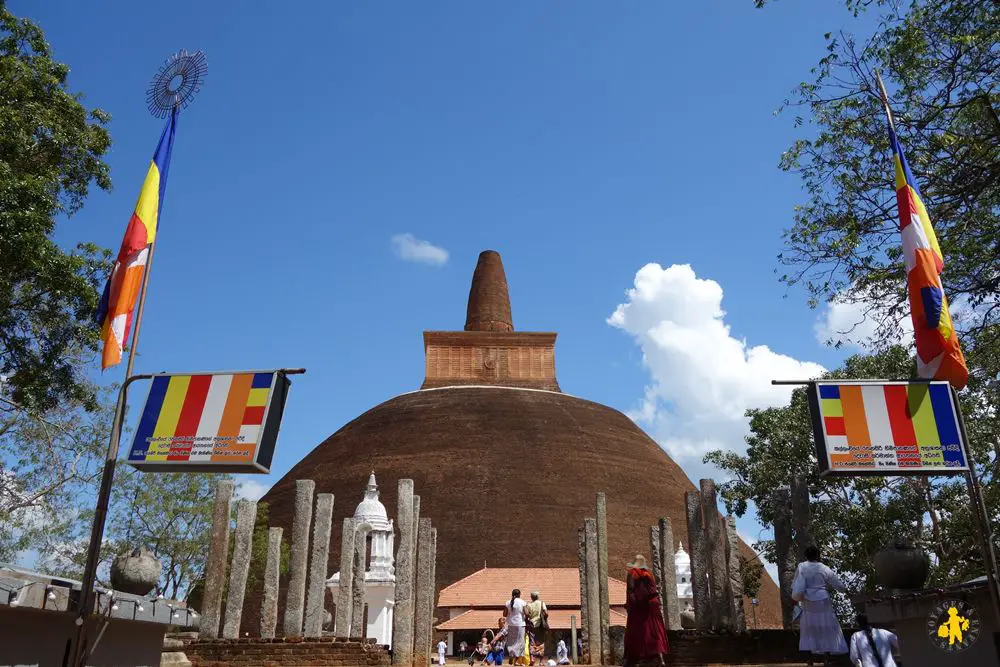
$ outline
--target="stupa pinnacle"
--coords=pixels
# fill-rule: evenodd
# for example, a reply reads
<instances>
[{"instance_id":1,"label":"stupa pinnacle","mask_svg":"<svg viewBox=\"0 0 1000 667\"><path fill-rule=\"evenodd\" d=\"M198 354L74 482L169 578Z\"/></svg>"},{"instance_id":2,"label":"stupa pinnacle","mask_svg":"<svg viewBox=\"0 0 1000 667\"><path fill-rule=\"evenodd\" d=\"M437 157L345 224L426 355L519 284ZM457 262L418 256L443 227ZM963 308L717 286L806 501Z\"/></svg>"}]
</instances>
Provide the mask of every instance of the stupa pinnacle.
<instances>
[{"instance_id":1,"label":"stupa pinnacle","mask_svg":"<svg viewBox=\"0 0 1000 667\"><path fill-rule=\"evenodd\" d=\"M485 250L479 256L473 277L469 295L465 331L513 332L513 327L508 287L501 258L498 252L491 250Z\"/></svg>"}]
</instances>

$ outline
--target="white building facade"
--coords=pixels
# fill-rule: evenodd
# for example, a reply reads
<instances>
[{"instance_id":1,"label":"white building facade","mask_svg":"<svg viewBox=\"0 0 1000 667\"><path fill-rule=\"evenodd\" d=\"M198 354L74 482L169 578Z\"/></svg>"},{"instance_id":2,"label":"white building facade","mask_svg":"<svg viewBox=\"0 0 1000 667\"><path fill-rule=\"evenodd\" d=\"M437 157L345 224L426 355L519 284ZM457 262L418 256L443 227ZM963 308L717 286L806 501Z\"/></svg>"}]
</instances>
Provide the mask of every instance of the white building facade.
<instances>
[{"instance_id":1,"label":"white building facade","mask_svg":"<svg viewBox=\"0 0 1000 667\"><path fill-rule=\"evenodd\" d=\"M355 510L354 518L360 531L367 532L370 542L365 565L365 601L367 610L365 637L375 639L377 643L391 647L395 582L394 565L394 522L388 518L384 505L380 502L378 489L374 472L371 473L362 501ZM326 582L334 600L338 600L340 574L339 570Z\"/></svg>"},{"instance_id":2,"label":"white building facade","mask_svg":"<svg viewBox=\"0 0 1000 667\"><path fill-rule=\"evenodd\" d=\"M693 594L691 578L691 558L683 548L683 544L681 542L675 554L675 566L678 604L680 611L689 608L693 608Z\"/></svg>"}]
</instances>

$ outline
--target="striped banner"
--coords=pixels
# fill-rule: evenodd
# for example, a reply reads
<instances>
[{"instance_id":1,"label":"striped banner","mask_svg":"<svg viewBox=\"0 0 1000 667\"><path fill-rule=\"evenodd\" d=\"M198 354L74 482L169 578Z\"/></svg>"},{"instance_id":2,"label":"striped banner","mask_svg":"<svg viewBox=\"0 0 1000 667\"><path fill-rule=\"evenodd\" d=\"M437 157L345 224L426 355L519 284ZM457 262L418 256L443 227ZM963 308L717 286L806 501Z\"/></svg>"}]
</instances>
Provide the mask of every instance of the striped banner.
<instances>
[{"instance_id":1,"label":"striped banner","mask_svg":"<svg viewBox=\"0 0 1000 667\"><path fill-rule=\"evenodd\" d=\"M287 379L278 372L158 375L153 378L128 457L128 462L138 468L153 471L177 468L219 471L267 472L287 391Z\"/></svg>"},{"instance_id":2,"label":"striped banner","mask_svg":"<svg viewBox=\"0 0 1000 667\"><path fill-rule=\"evenodd\" d=\"M811 387L810 400L820 467L824 474L915 474L919 475L950 474L968 470L968 461L961 433L958 411L948 382L898 382L878 383L818 382Z\"/></svg>"}]
</instances>

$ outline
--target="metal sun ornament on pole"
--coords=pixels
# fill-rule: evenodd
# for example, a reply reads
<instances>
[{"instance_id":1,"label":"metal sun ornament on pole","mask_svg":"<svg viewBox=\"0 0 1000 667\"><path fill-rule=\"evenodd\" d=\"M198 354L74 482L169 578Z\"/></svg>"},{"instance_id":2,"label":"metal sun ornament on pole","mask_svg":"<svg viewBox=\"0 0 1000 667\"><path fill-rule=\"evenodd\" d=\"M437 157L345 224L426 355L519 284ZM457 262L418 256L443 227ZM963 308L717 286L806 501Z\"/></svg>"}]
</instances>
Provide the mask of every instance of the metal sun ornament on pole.
<instances>
[{"instance_id":1,"label":"metal sun ornament on pole","mask_svg":"<svg viewBox=\"0 0 1000 667\"><path fill-rule=\"evenodd\" d=\"M94 601L93 593L107 513L126 405L126 393L130 382L151 376L132 374L155 247L155 237L148 249L148 254L135 314L135 319L125 372L125 378L119 393L95 512L76 618L77 631L72 665L84 665L93 647L85 646L85 622L92 609ZM202 82L207 73L207 60L204 52L180 50L165 61L151 80L146 96L148 109L154 117L164 118L187 107L201 88Z\"/></svg>"}]
</instances>

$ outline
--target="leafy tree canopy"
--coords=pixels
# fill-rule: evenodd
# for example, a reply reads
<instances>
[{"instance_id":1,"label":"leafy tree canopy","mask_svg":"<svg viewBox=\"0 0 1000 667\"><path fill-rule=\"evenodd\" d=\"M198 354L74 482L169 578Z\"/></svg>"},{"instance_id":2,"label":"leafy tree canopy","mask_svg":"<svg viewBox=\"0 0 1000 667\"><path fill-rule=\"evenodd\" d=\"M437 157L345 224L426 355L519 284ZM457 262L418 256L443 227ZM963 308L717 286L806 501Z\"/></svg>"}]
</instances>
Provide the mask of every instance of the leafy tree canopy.
<instances>
[{"instance_id":1,"label":"leafy tree canopy","mask_svg":"<svg viewBox=\"0 0 1000 667\"><path fill-rule=\"evenodd\" d=\"M44 410L64 399L87 400L93 408L93 388L85 382L71 352L96 350L98 335L93 319L98 300L97 287L105 272L107 253L92 244L82 244L69 253L51 239L57 219L79 211L92 183L107 191L111 185L108 165L102 159L111 142L105 127L110 117L99 109L88 110L67 84L68 66L55 60L40 28L29 20L16 18L0 0L0 373L8 376L14 402Z\"/></svg>"},{"instance_id":2,"label":"leafy tree canopy","mask_svg":"<svg viewBox=\"0 0 1000 667\"><path fill-rule=\"evenodd\" d=\"M883 5L881 29L866 42L845 34L827 35L827 54L813 70L814 81L800 84L789 106L808 111L810 135L795 142L781 158L781 168L801 175L807 198L796 210L794 225L784 235L786 250L779 258L788 271L782 278L787 284L805 286L814 305L836 299L864 304L867 314L881 325L874 344L885 344L908 314L905 273L901 252L892 164L885 117L873 73L880 71L888 87L898 134L921 190L945 257L943 280L967 352L985 345L992 356L1000 355L1000 116L1000 13L994 0L916 0L902 8L891 2L866 3Z\"/></svg>"}]
</instances>

